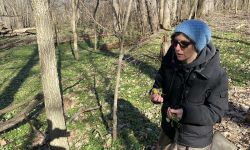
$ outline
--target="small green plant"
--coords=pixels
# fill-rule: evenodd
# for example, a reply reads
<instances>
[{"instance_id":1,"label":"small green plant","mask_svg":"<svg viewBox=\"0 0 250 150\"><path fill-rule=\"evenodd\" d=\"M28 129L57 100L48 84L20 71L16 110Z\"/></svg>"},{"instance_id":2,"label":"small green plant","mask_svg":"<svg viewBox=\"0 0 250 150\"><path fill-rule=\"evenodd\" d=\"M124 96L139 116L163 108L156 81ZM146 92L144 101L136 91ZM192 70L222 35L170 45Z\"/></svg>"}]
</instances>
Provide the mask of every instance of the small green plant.
<instances>
[{"instance_id":1,"label":"small green plant","mask_svg":"<svg viewBox=\"0 0 250 150\"><path fill-rule=\"evenodd\" d=\"M166 121L169 122L170 122L171 126L171 127L180 128L181 126L181 122L180 124L178 117L177 119L176 114L175 116L174 114L172 118L166 118Z\"/></svg>"}]
</instances>

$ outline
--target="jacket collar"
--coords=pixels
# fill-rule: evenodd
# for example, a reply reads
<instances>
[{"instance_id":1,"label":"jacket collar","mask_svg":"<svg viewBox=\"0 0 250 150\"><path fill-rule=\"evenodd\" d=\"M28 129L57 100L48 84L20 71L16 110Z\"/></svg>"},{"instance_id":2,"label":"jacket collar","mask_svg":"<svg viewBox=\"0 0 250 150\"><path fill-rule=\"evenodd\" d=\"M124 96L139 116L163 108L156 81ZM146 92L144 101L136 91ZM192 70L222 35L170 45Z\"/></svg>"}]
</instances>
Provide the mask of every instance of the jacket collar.
<instances>
[{"instance_id":1,"label":"jacket collar","mask_svg":"<svg viewBox=\"0 0 250 150\"><path fill-rule=\"evenodd\" d=\"M180 70L180 69L184 70L188 70L187 71L192 69L196 73L202 78L205 79L209 79L212 75L212 74L211 70L209 70L205 69L205 67L213 58L213 61L219 62L219 55L218 51L212 43L211 41L201 52L198 56L196 60L189 64L183 64L179 61L177 59L173 47L170 47L170 51L169 57L171 61L167 61L169 62L165 64L168 65L172 67L176 70Z\"/></svg>"}]
</instances>

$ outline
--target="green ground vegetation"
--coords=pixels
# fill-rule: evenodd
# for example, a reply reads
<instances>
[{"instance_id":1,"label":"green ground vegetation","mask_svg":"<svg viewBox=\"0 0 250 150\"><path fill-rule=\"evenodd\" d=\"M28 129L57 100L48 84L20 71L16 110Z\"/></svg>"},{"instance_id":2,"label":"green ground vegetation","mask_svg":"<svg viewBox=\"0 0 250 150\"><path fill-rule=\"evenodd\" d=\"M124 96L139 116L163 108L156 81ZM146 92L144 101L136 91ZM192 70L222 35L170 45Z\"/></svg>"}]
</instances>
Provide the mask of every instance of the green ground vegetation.
<instances>
[{"instance_id":1,"label":"green ground vegetation","mask_svg":"<svg viewBox=\"0 0 250 150\"><path fill-rule=\"evenodd\" d=\"M153 77L160 65L158 58L161 39L161 34L140 48L132 51L126 54L122 71L120 91L118 105L118 133L119 131L118 140L111 146L112 110L112 106L118 57L118 49L112 49L105 51L94 51L90 44L83 41L79 42L80 56L80 61L73 60L72 49L69 43L62 43L57 48L58 73L62 84L63 97L70 102L65 114L67 123L68 130L70 133L69 140L71 149L141 149L153 146L156 142L160 131L160 106L152 104L149 99L148 92L153 83ZM42 91L41 86L38 51L36 45L28 45L0 51L0 109L5 108L11 104L31 100L38 93ZM221 62L228 72L230 79L230 86L238 86L245 87L249 86L250 76L250 38L243 37L239 34L233 33L223 33L215 32L213 35L213 40L216 46L220 49L221 55ZM29 149L34 142L35 136L29 124L25 122L8 131L0 134L0 140L4 140L8 143L0 146L0 149ZM31 117L31 122L35 124L38 129L44 132L46 128L46 118L44 109L41 109L39 113ZM1 116L1 121L5 121L15 116L20 110L18 109ZM81 108L82 110L96 107L97 106L103 106L98 109L87 112L74 116Z\"/></svg>"}]
</instances>

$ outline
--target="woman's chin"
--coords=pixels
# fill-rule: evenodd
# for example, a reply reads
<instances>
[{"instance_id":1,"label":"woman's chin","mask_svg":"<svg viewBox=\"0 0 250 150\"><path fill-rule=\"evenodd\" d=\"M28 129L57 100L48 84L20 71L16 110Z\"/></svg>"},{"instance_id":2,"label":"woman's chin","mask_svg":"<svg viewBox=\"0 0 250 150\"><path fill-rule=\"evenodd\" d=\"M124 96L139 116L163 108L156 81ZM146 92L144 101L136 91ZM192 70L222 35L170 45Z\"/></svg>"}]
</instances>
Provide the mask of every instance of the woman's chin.
<instances>
[{"instance_id":1,"label":"woman's chin","mask_svg":"<svg viewBox=\"0 0 250 150\"><path fill-rule=\"evenodd\" d=\"M182 56L177 56L177 59L180 61L184 61L186 59Z\"/></svg>"}]
</instances>

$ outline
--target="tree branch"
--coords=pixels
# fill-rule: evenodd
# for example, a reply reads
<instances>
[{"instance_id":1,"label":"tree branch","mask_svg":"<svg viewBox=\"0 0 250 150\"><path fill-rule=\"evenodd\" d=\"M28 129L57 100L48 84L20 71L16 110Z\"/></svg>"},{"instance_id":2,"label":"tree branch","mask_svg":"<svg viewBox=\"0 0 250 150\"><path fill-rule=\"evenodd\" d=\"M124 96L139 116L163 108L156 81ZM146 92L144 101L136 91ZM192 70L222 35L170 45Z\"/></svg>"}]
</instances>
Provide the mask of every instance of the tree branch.
<instances>
[{"instance_id":1,"label":"tree branch","mask_svg":"<svg viewBox=\"0 0 250 150\"><path fill-rule=\"evenodd\" d=\"M21 17L21 15L8 15L0 14L0 17Z\"/></svg>"},{"instance_id":2,"label":"tree branch","mask_svg":"<svg viewBox=\"0 0 250 150\"><path fill-rule=\"evenodd\" d=\"M76 117L85 112L87 112L98 109L102 106L97 106L92 108L86 109L85 110L82 106L78 111L78 112L73 115L75 116L72 116L68 122L72 122Z\"/></svg>"},{"instance_id":3,"label":"tree branch","mask_svg":"<svg viewBox=\"0 0 250 150\"><path fill-rule=\"evenodd\" d=\"M43 101L36 99L34 100L33 100L28 104L29 105L22 110L24 111L22 111L17 115L13 118L4 122L1 122L0 125L0 133L12 127L13 127L17 124L25 120L31 111L38 105Z\"/></svg>"},{"instance_id":4,"label":"tree branch","mask_svg":"<svg viewBox=\"0 0 250 150\"><path fill-rule=\"evenodd\" d=\"M87 7L86 7L82 1L80 1L81 5L86 9L87 14L91 17L94 22L95 23L103 29L107 31L108 31L108 29L104 27L98 22L96 21L94 17L90 12Z\"/></svg>"},{"instance_id":5,"label":"tree branch","mask_svg":"<svg viewBox=\"0 0 250 150\"><path fill-rule=\"evenodd\" d=\"M15 104L13 104L1 110L0 111L0 116L15 109L19 107L24 105L25 104L29 103L29 101L26 101L21 103Z\"/></svg>"}]
</instances>

